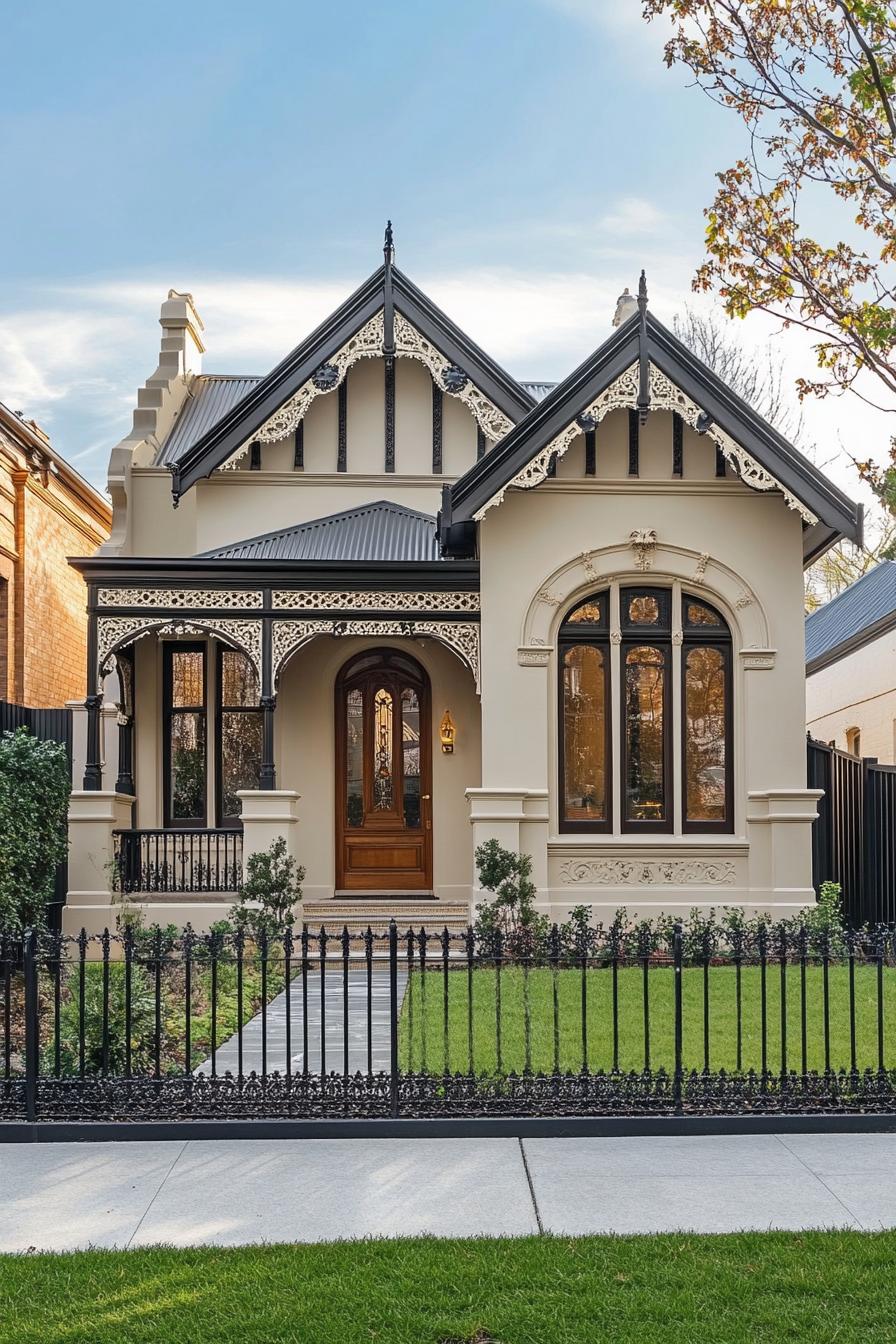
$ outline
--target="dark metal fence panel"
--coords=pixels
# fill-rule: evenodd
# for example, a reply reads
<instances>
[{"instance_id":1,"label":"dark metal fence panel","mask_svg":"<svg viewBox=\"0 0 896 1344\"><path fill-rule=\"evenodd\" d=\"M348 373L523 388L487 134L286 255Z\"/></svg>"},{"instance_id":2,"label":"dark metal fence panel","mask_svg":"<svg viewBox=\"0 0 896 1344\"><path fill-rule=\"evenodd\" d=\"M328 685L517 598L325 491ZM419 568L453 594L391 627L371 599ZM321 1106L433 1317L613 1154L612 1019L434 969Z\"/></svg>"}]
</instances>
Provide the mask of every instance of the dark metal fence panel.
<instances>
[{"instance_id":1,"label":"dark metal fence panel","mask_svg":"<svg viewBox=\"0 0 896 1344\"><path fill-rule=\"evenodd\" d=\"M0 732L13 731L24 726L39 740L59 742L65 746L70 770L72 762L72 711L67 708L32 708L0 700ZM68 867L66 862L57 867L54 888L54 897L48 911L48 922L51 928L58 928L61 922L61 910L67 898L68 880Z\"/></svg>"},{"instance_id":2,"label":"dark metal fence panel","mask_svg":"<svg viewBox=\"0 0 896 1344\"><path fill-rule=\"evenodd\" d=\"M813 826L812 845L813 883L817 891L825 880L839 883L847 916L852 925L886 923L896 918L896 767L879 765L873 758L861 759L810 738L807 742L807 787L824 790L818 805L818 818Z\"/></svg>"},{"instance_id":3,"label":"dark metal fence panel","mask_svg":"<svg viewBox=\"0 0 896 1344\"><path fill-rule=\"evenodd\" d=\"M146 893L234 893L242 887L242 832L230 829L214 830L203 829L151 830L131 830L114 831L120 888L125 894Z\"/></svg>"},{"instance_id":4,"label":"dark metal fence panel","mask_svg":"<svg viewBox=\"0 0 896 1344\"><path fill-rule=\"evenodd\" d=\"M551 929L539 937L399 928L393 923L385 933L303 928L277 934L221 927L210 934L130 927L118 934L0 938L3 1016L0 1118L45 1121L404 1117L863 1114L896 1111L896 931L892 928L845 935L790 923L733 927Z\"/></svg>"}]
</instances>

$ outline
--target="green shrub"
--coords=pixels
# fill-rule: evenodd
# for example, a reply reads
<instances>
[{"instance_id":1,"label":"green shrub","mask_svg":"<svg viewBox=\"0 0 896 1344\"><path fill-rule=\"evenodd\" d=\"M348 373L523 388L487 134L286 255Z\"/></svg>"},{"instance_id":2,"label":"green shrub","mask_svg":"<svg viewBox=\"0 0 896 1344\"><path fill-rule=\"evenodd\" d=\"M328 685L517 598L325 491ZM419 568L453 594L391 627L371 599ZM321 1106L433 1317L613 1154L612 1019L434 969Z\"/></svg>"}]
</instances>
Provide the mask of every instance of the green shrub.
<instances>
[{"instance_id":1,"label":"green shrub","mask_svg":"<svg viewBox=\"0 0 896 1344\"><path fill-rule=\"evenodd\" d=\"M12 732L4 732L0 741L0 926L8 928L45 927L47 904L53 899L56 869L67 855L67 814L70 791L70 772L66 748L60 743L39 741L24 727Z\"/></svg>"},{"instance_id":2,"label":"green shrub","mask_svg":"<svg viewBox=\"0 0 896 1344\"><path fill-rule=\"evenodd\" d=\"M131 1005L130 1024L131 1066L135 1075L147 1071L152 1061L155 1019L154 994L149 974L140 964L131 965ZM102 1072L103 1058L103 967L101 962L89 962L85 964L84 1009L85 1072L92 1075ZM109 1074L121 1075L125 1068L127 1033L125 989L125 963L118 961L109 963L108 1046ZM59 1017L61 1073L66 1077L79 1071L80 1012L79 1003L79 969L73 969L69 974ZM45 1048L44 1071L52 1071L54 1046L50 1044Z\"/></svg>"},{"instance_id":3,"label":"green shrub","mask_svg":"<svg viewBox=\"0 0 896 1344\"><path fill-rule=\"evenodd\" d=\"M495 838L476 847L475 858L481 886L493 894L494 900L478 905L474 931L486 954L497 946L499 937L504 955L534 955L546 946L550 927L547 917L536 911L534 903L537 890L531 879L532 856L503 848Z\"/></svg>"},{"instance_id":4,"label":"green shrub","mask_svg":"<svg viewBox=\"0 0 896 1344\"><path fill-rule=\"evenodd\" d=\"M232 918L237 927L256 936L263 932L270 936L280 934L293 924L293 907L302 899L302 883L306 872L287 851L285 838L281 836L272 842L268 850L251 854L246 861L246 874L242 890L232 910Z\"/></svg>"}]
</instances>

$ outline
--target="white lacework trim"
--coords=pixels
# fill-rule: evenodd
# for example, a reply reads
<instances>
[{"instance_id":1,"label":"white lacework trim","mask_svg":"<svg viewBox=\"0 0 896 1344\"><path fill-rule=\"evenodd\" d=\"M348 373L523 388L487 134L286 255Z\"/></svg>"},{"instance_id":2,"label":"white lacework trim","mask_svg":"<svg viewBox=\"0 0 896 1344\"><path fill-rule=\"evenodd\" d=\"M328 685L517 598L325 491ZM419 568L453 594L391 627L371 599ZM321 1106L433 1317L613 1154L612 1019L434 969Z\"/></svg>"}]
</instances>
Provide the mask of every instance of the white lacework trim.
<instances>
[{"instance_id":1,"label":"white lacework trim","mask_svg":"<svg viewBox=\"0 0 896 1344\"><path fill-rule=\"evenodd\" d=\"M304 418L313 401L319 396L335 390L343 380L351 366L363 358L382 357L384 336L383 312L372 317L335 355L325 362L336 368L338 376L330 388L317 388L312 378L306 381L218 470L233 470L246 454L252 441L275 442L286 438Z\"/></svg>"},{"instance_id":2,"label":"white lacework trim","mask_svg":"<svg viewBox=\"0 0 896 1344\"><path fill-rule=\"evenodd\" d=\"M446 645L468 666L473 675L477 691L480 685L480 628L478 622L442 622L423 620L391 621L385 620L348 620L310 619L302 621L281 620L273 624L272 641L273 680L276 684L285 661L299 647L319 635L390 637L398 636L409 638L431 637Z\"/></svg>"},{"instance_id":3,"label":"white lacework trim","mask_svg":"<svg viewBox=\"0 0 896 1344\"><path fill-rule=\"evenodd\" d=\"M262 623L260 619L243 619L211 618L194 621L166 618L160 614L155 616L99 617L97 621L97 662L99 689L102 685L102 678L110 671L115 651L152 633L158 636L190 634L219 636L241 649L252 662L260 683L262 675Z\"/></svg>"},{"instance_id":4,"label":"white lacework trim","mask_svg":"<svg viewBox=\"0 0 896 1344\"><path fill-rule=\"evenodd\" d=\"M590 416L596 425L611 411L619 409L636 409L639 386L639 366L636 361L627 369L589 406L553 440L541 450L517 475L497 492L473 517L480 522L489 509L501 503L507 490L513 487L529 489L546 480L552 457L561 458L582 431L578 421ZM818 522L817 516L812 512L726 433L714 424L706 431L745 484L759 491L780 490L789 508L797 512L810 526ZM650 409L675 411L695 430L701 409L675 386L652 362L649 367Z\"/></svg>"},{"instance_id":5,"label":"white lacework trim","mask_svg":"<svg viewBox=\"0 0 896 1344\"><path fill-rule=\"evenodd\" d=\"M431 591L417 592L395 591L370 591L278 590L272 594L272 608L287 610L336 610L344 608L349 611L439 612L448 611L478 613L480 609L480 596L478 592L460 591Z\"/></svg>"},{"instance_id":6,"label":"white lacework trim","mask_svg":"<svg viewBox=\"0 0 896 1344\"><path fill-rule=\"evenodd\" d=\"M489 509L501 503L507 490L514 486L523 489L531 489L546 479L553 458L559 459L563 457L577 437L584 432L578 421L590 416L595 425L613 410L631 408L637 404L639 377L639 366L637 361L619 375L584 411L522 468L520 472L494 495L474 516L475 521L481 521Z\"/></svg>"},{"instance_id":7,"label":"white lacework trim","mask_svg":"<svg viewBox=\"0 0 896 1344\"><path fill-rule=\"evenodd\" d=\"M451 362L400 313L395 312L394 329L396 352L399 356L417 359L426 366L438 387L467 406L487 439L496 442L505 436L513 427L513 422L486 397L467 376L466 385L457 391L451 391L445 384L443 377L445 370L451 367Z\"/></svg>"},{"instance_id":8,"label":"white lacework trim","mask_svg":"<svg viewBox=\"0 0 896 1344\"><path fill-rule=\"evenodd\" d=\"M184 609L199 610L206 609L229 610L257 609L262 607L263 601L261 592L219 589L157 588L122 588L113 587L99 589L98 602L100 606L115 607L160 608L163 612L168 609Z\"/></svg>"},{"instance_id":9,"label":"white lacework trim","mask_svg":"<svg viewBox=\"0 0 896 1344\"><path fill-rule=\"evenodd\" d=\"M713 440L741 480L750 487L760 491L779 490L783 495L788 507L797 512L810 526L818 522L817 516L812 512L724 431L713 423L706 431L707 436ZM651 408L675 411L694 429L701 414L700 408L678 388L661 370L651 363L649 373Z\"/></svg>"}]
</instances>

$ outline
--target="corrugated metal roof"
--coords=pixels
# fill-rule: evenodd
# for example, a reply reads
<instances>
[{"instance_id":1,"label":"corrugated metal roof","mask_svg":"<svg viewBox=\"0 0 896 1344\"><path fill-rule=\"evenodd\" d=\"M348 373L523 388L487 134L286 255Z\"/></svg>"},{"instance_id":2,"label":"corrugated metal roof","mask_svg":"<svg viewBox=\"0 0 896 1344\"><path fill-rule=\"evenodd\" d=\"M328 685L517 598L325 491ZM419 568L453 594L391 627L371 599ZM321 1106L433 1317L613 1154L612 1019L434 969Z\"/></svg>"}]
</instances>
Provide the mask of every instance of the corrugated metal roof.
<instances>
[{"instance_id":1,"label":"corrugated metal roof","mask_svg":"<svg viewBox=\"0 0 896 1344\"><path fill-rule=\"evenodd\" d=\"M207 552L200 558L308 561L431 561L440 559L434 517L382 499L370 504L255 537Z\"/></svg>"},{"instance_id":2,"label":"corrugated metal roof","mask_svg":"<svg viewBox=\"0 0 896 1344\"><path fill-rule=\"evenodd\" d=\"M813 662L896 611L896 561L888 560L880 563L833 599L807 617L805 625L807 663Z\"/></svg>"},{"instance_id":3,"label":"corrugated metal roof","mask_svg":"<svg viewBox=\"0 0 896 1344\"><path fill-rule=\"evenodd\" d=\"M557 386L557 382L533 381L521 381L520 386L526 391L538 402L544 399L553 388Z\"/></svg>"},{"instance_id":4,"label":"corrugated metal roof","mask_svg":"<svg viewBox=\"0 0 896 1344\"><path fill-rule=\"evenodd\" d=\"M199 438L228 412L261 380L260 376L216 375L198 375L194 380L189 393L168 437L160 449L156 459L156 465L169 465L178 461Z\"/></svg>"}]
</instances>

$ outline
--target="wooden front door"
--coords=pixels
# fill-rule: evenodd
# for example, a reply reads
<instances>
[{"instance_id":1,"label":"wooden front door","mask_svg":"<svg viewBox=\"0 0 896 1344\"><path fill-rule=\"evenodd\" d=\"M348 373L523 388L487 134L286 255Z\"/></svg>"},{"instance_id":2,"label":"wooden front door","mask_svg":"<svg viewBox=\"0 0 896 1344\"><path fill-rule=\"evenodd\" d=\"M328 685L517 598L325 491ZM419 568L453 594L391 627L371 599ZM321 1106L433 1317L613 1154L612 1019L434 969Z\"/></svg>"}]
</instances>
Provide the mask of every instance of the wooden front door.
<instances>
[{"instance_id":1,"label":"wooden front door","mask_svg":"<svg viewBox=\"0 0 896 1344\"><path fill-rule=\"evenodd\" d=\"M431 768L430 701L428 677L416 661L394 650L379 650L358 655L343 668L336 685L336 804L337 886L338 890L379 893L432 891Z\"/></svg>"}]
</instances>

